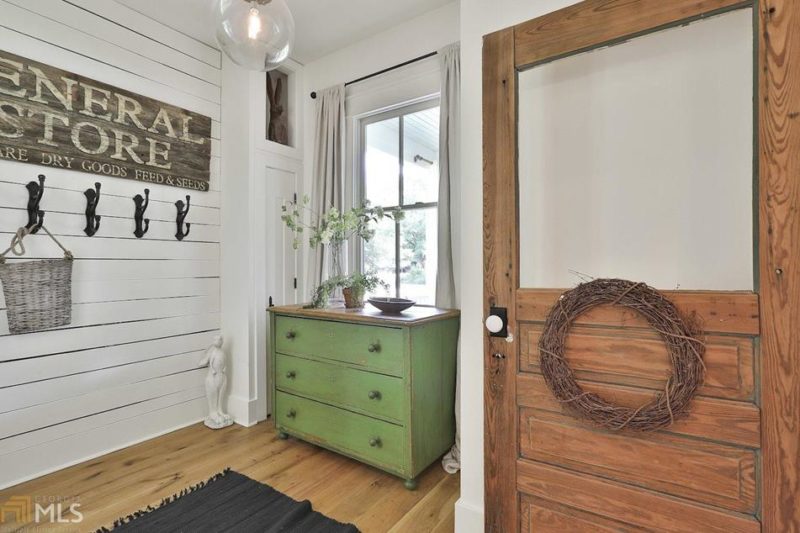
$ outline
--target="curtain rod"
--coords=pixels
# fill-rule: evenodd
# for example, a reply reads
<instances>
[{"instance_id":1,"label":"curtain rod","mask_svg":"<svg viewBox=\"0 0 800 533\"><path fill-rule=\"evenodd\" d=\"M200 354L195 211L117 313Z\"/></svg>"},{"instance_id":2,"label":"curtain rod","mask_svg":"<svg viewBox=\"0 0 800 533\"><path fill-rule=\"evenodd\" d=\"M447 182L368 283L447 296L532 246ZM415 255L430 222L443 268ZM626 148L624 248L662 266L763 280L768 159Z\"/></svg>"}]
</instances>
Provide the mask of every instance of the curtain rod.
<instances>
[{"instance_id":1,"label":"curtain rod","mask_svg":"<svg viewBox=\"0 0 800 533\"><path fill-rule=\"evenodd\" d=\"M438 54L438 52L434 51L418 57L393 66L345 83L345 87L364 81L414 63L434 56ZM316 91L310 93L311 99L316 99L317 95Z\"/></svg>"}]
</instances>

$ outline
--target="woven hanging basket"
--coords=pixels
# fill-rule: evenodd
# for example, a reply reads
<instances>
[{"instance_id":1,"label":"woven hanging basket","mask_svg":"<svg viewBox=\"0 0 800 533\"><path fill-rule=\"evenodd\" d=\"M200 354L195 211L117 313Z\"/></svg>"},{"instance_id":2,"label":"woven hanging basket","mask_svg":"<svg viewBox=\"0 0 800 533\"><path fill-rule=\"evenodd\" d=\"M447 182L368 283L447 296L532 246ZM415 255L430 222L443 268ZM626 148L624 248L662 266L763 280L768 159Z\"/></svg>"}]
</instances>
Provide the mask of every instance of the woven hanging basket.
<instances>
[{"instance_id":1,"label":"woven hanging basket","mask_svg":"<svg viewBox=\"0 0 800 533\"><path fill-rule=\"evenodd\" d=\"M20 334L34 332L71 324L72 296L71 289L73 255L61 245L46 228L42 228L64 252L64 258L21 262L9 265L5 260L10 251L17 256L23 256L26 252L22 241L30 232L25 228L20 228L14 237L11 246L0 255L0 280L2 284L7 310L9 330L11 334Z\"/></svg>"}]
</instances>

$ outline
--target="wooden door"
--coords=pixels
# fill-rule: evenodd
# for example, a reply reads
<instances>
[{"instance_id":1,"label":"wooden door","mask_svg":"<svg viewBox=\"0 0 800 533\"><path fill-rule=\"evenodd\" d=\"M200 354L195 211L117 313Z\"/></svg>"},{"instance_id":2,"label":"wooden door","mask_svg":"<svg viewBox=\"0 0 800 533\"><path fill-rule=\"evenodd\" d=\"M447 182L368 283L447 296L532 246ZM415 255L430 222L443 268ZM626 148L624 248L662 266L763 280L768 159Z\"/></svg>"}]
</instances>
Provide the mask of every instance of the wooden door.
<instances>
[{"instance_id":1,"label":"wooden door","mask_svg":"<svg viewBox=\"0 0 800 533\"><path fill-rule=\"evenodd\" d=\"M793 333L800 322L800 227L796 222L800 196L800 4L789 0L738 1L734 0L588 0L485 37L483 54L484 160L484 304L487 317L492 307L507 308L508 338L485 336L485 430L486 528L487 532L643 531L757 531L780 532L800 530L800 429L800 336ZM580 420L553 398L539 371L537 342L548 310L567 287L526 288L520 284L520 213L531 208L530 199L519 195L519 73L531 67L710 16L741 9L752 9L755 24L755 145L753 290L664 290L680 310L700 316L706 333L706 380L686 417L665 430L646 434L604 431ZM615 308L605 306L583 316L571 332L566 354L581 386L619 404L639 406L664 387L665 370L669 365L663 342L640 318Z\"/></svg>"}]
</instances>

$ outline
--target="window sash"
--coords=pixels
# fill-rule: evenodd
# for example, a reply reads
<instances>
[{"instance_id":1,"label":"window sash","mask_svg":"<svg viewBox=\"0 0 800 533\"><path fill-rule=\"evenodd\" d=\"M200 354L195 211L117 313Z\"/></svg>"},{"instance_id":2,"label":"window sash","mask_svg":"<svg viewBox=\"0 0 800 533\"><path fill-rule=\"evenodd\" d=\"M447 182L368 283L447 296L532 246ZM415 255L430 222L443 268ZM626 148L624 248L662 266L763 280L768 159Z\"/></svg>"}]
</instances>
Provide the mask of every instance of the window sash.
<instances>
[{"instance_id":1,"label":"window sash","mask_svg":"<svg viewBox=\"0 0 800 533\"><path fill-rule=\"evenodd\" d=\"M394 211L401 210L406 211L431 208L438 208L439 202L417 202L410 204L404 204L404 168L405 164L404 127L404 120L405 116L440 106L440 98L436 96L413 104L405 105L386 111L367 116L359 119L358 158L356 167L358 171L358 177L356 181L356 196L362 203L366 198L366 130L369 125L395 118L399 119L398 136L399 134L398 152L399 172L398 181L399 193L398 197L400 204L393 206L381 206L388 211ZM395 297L400 297L401 289L401 245L400 223L395 221ZM360 272L364 272L364 242L359 240L359 245L355 247L356 257L355 263Z\"/></svg>"}]
</instances>

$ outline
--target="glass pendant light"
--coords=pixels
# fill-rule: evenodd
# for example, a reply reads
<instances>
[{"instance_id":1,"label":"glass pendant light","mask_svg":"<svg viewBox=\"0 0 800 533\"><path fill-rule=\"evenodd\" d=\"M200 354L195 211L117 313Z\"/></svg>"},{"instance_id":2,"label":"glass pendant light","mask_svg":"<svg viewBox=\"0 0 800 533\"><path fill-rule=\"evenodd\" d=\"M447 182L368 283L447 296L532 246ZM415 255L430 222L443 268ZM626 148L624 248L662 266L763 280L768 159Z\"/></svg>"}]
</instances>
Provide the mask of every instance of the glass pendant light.
<instances>
[{"instance_id":1,"label":"glass pendant light","mask_svg":"<svg viewBox=\"0 0 800 533\"><path fill-rule=\"evenodd\" d=\"M294 20L285 0L217 0L215 7L216 39L221 48L232 61L241 66L250 70L261 71L273 70L289 57L293 44L295 28Z\"/></svg>"}]
</instances>

